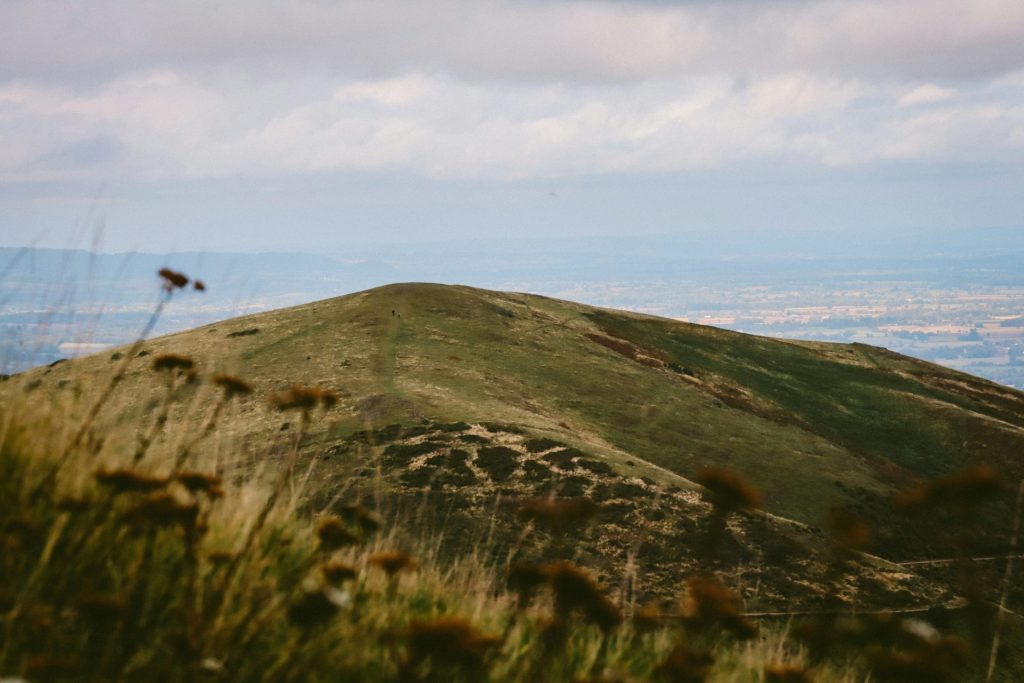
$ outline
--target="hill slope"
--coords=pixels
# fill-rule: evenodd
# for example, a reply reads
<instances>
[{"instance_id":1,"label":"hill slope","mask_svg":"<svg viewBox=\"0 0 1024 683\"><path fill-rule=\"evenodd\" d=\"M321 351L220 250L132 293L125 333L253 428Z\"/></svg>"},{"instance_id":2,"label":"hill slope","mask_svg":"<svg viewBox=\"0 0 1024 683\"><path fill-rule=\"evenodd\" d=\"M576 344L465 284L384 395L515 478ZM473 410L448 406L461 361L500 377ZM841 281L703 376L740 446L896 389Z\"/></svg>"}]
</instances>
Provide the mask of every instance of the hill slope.
<instances>
[{"instance_id":1,"label":"hill slope","mask_svg":"<svg viewBox=\"0 0 1024 683\"><path fill-rule=\"evenodd\" d=\"M192 356L203 372L232 372L253 383L256 393L221 417L220 435L242 436L255 462L275 456L297 425L267 407L266 397L293 384L321 385L341 392L343 403L307 435L305 453L318 459L316 499L328 505L341 489L356 497L392 492L397 508L443 510L449 529L467 528L463 543L479 531L480 512L498 510L498 518L509 519L500 499L542 494L586 495L605 504L607 516L578 551L606 561L609 576L637 556L653 593L679 579L679 563L694 563L694 534L707 513L691 477L705 464L737 469L763 492L766 515L734 523L731 561L764 587L760 596L767 605L804 593L822 600L832 589L805 585L816 555L828 549L819 530L825 509L838 506L856 511L873 523L877 555L892 561L948 555L958 550L938 519L893 519L889 498L899 488L976 463L990 463L1013 482L1024 476L1024 393L873 347L775 340L529 295L429 284L401 284L226 322L148 341L143 354L177 353ZM44 402L56 401L70 413L80 412L102 388L123 350L32 371L7 384L7 391L27 389ZM157 414L164 391L145 359L139 359L97 424L104 450L138 440L135 426ZM850 591L880 601L934 599L945 589L881 561ZM200 384L180 385L169 428L153 449L171 452L215 409L214 389ZM974 551L998 552L1007 541L1011 521L1004 504L996 504L973 536ZM506 525L507 546L514 544L514 525Z\"/></svg>"}]
</instances>

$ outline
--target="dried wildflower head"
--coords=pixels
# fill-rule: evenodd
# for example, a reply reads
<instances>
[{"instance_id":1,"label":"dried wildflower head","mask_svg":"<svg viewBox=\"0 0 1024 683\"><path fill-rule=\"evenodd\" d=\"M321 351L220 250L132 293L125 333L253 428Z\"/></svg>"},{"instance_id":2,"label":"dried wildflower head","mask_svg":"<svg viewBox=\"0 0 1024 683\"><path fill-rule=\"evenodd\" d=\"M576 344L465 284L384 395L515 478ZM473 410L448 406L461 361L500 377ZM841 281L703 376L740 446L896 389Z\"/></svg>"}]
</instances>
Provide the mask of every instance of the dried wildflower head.
<instances>
[{"instance_id":1,"label":"dried wildflower head","mask_svg":"<svg viewBox=\"0 0 1024 683\"><path fill-rule=\"evenodd\" d=\"M306 592L288 608L288 618L293 624L305 628L311 628L319 626L337 614L342 605L340 600L334 595L334 590L327 586L325 590L314 590Z\"/></svg>"},{"instance_id":2,"label":"dried wildflower head","mask_svg":"<svg viewBox=\"0 0 1024 683\"><path fill-rule=\"evenodd\" d=\"M596 624L606 631L621 623L621 615L617 607L604 596L599 586L588 573L569 562L556 562L544 566L543 570L547 575L555 600L555 613L561 619L569 618L574 612L579 612L589 621Z\"/></svg>"},{"instance_id":3,"label":"dried wildflower head","mask_svg":"<svg viewBox=\"0 0 1024 683\"><path fill-rule=\"evenodd\" d=\"M548 575L544 568L534 564L522 563L517 563L509 569L507 580L508 587L516 593L518 604L522 607L532 599L538 589L547 583Z\"/></svg>"},{"instance_id":4,"label":"dried wildflower head","mask_svg":"<svg viewBox=\"0 0 1024 683\"><path fill-rule=\"evenodd\" d=\"M378 514L362 505L356 504L354 505L346 505L337 509L338 514L346 523L354 525L365 535L374 533L380 529L382 525L381 517Z\"/></svg>"},{"instance_id":5,"label":"dried wildflower head","mask_svg":"<svg viewBox=\"0 0 1024 683\"><path fill-rule=\"evenodd\" d=\"M517 514L521 519L534 522L549 529L564 531L584 524L595 517L599 509L598 505L589 499L584 497L561 499L550 497L529 498L520 502L517 507Z\"/></svg>"},{"instance_id":6,"label":"dried wildflower head","mask_svg":"<svg viewBox=\"0 0 1024 683\"><path fill-rule=\"evenodd\" d=\"M282 411L293 410L309 411L320 405L326 410L335 406L339 400L336 393L316 387L305 387L296 385L278 394L272 398L272 403L275 408Z\"/></svg>"},{"instance_id":7,"label":"dried wildflower head","mask_svg":"<svg viewBox=\"0 0 1024 683\"><path fill-rule=\"evenodd\" d=\"M222 480L219 476L195 471L183 471L174 476L186 489L193 493L206 493L211 499L223 497L224 493L222 486Z\"/></svg>"},{"instance_id":8,"label":"dried wildflower head","mask_svg":"<svg viewBox=\"0 0 1024 683\"><path fill-rule=\"evenodd\" d=\"M994 469L986 465L975 465L967 468L955 474L930 481L896 495L894 501L897 506L907 508L922 506L938 508L955 508L966 510L998 497L1005 490L1003 480Z\"/></svg>"},{"instance_id":9,"label":"dried wildflower head","mask_svg":"<svg viewBox=\"0 0 1024 683\"><path fill-rule=\"evenodd\" d=\"M655 601L651 601L644 604L637 609L633 615L632 619L632 623L635 629L639 632L649 632L657 629L662 626L664 617L660 605Z\"/></svg>"},{"instance_id":10,"label":"dried wildflower head","mask_svg":"<svg viewBox=\"0 0 1024 683\"><path fill-rule=\"evenodd\" d=\"M845 508L834 507L829 509L826 518L826 526L836 543L844 549L855 551L862 550L871 544L871 530L867 523L861 518Z\"/></svg>"},{"instance_id":11,"label":"dried wildflower head","mask_svg":"<svg viewBox=\"0 0 1024 683\"><path fill-rule=\"evenodd\" d=\"M770 665L765 667L764 671L766 683L812 683L813 679L809 671L803 667L788 665Z\"/></svg>"},{"instance_id":12,"label":"dried wildflower head","mask_svg":"<svg viewBox=\"0 0 1024 683\"><path fill-rule=\"evenodd\" d=\"M705 488L704 496L720 511L727 513L747 509L755 509L761 506L761 494L756 488L735 472L729 469L713 467L704 467L699 470L695 480Z\"/></svg>"},{"instance_id":13,"label":"dried wildflower head","mask_svg":"<svg viewBox=\"0 0 1024 683\"><path fill-rule=\"evenodd\" d=\"M339 400L338 394L333 391L321 388L319 397L320 403L324 410L329 410L335 407Z\"/></svg>"},{"instance_id":14,"label":"dried wildflower head","mask_svg":"<svg viewBox=\"0 0 1024 683\"><path fill-rule=\"evenodd\" d=\"M710 674L715 659L709 652L692 651L681 644L674 647L667 657L655 670L655 675L672 683L704 683Z\"/></svg>"},{"instance_id":15,"label":"dried wildflower head","mask_svg":"<svg viewBox=\"0 0 1024 683\"><path fill-rule=\"evenodd\" d=\"M317 535L322 549L329 551L335 550L344 547L358 544L360 540L359 537L349 531L345 526L340 518L332 516L328 516L320 520L317 527Z\"/></svg>"},{"instance_id":16,"label":"dried wildflower head","mask_svg":"<svg viewBox=\"0 0 1024 683\"><path fill-rule=\"evenodd\" d=\"M418 566L414 558L404 552L398 551L380 551L369 556L369 563L373 566L382 570L390 577L396 576L399 572L415 570Z\"/></svg>"},{"instance_id":17,"label":"dried wildflower head","mask_svg":"<svg viewBox=\"0 0 1024 683\"><path fill-rule=\"evenodd\" d=\"M163 288L169 292L175 289L183 289L189 282L189 278L183 274L172 270L168 268L163 268L158 271L159 276L163 281Z\"/></svg>"},{"instance_id":18,"label":"dried wildflower head","mask_svg":"<svg viewBox=\"0 0 1024 683\"><path fill-rule=\"evenodd\" d=\"M230 398L249 395L252 391L252 387L246 382L235 376L224 374L218 374L213 377L213 383L223 390L225 398Z\"/></svg>"},{"instance_id":19,"label":"dried wildflower head","mask_svg":"<svg viewBox=\"0 0 1024 683\"><path fill-rule=\"evenodd\" d=\"M323 564L321 567L321 572L325 580L333 584L339 584L349 580L353 580L359 575L355 567L347 563L335 561Z\"/></svg>"},{"instance_id":20,"label":"dried wildflower head","mask_svg":"<svg viewBox=\"0 0 1024 683\"><path fill-rule=\"evenodd\" d=\"M170 353L156 356L153 361L152 366L155 371L190 371L194 366L194 362L192 359L182 355Z\"/></svg>"},{"instance_id":21,"label":"dried wildflower head","mask_svg":"<svg viewBox=\"0 0 1024 683\"><path fill-rule=\"evenodd\" d=\"M756 627L742 615L740 598L714 578L698 576L689 579L686 593L682 601L680 612L687 623L701 629L720 628L732 632L736 637L749 638L756 634Z\"/></svg>"},{"instance_id":22,"label":"dried wildflower head","mask_svg":"<svg viewBox=\"0 0 1024 683\"><path fill-rule=\"evenodd\" d=\"M112 489L117 493L134 492L151 492L165 488L169 482L168 478L152 477L133 470L125 469L117 469L111 470L101 469L96 472L95 477L99 483Z\"/></svg>"},{"instance_id":23,"label":"dried wildflower head","mask_svg":"<svg viewBox=\"0 0 1024 683\"><path fill-rule=\"evenodd\" d=\"M457 669L467 672L477 672L483 670L487 652L500 644L500 639L480 632L466 620L455 617L442 617L430 622L413 621L405 635L405 639L408 656L408 664L415 667L428 662L433 667L440 669Z\"/></svg>"},{"instance_id":24,"label":"dried wildflower head","mask_svg":"<svg viewBox=\"0 0 1024 683\"><path fill-rule=\"evenodd\" d=\"M149 523L164 526L179 525L187 529L196 529L199 510L198 504L192 503L184 503L168 492L162 491L147 496L126 512L126 519L138 523Z\"/></svg>"}]
</instances>

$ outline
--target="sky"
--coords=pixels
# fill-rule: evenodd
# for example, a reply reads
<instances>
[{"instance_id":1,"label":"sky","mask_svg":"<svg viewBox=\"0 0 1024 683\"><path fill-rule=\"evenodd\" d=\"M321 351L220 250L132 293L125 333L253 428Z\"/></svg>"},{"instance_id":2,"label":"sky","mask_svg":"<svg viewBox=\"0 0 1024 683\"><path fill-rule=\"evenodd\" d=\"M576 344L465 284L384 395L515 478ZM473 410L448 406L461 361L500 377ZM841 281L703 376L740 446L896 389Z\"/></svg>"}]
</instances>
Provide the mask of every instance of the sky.
<instances>
[{"instance_id":1,"label":"sky","mask_svg":"<svg viewBox=\"0 0 1024 683\"><path fill-rule=\"evenodd\" d=\"M0 11L0 246L94 247L108 251L301 250L340 254L359 245L409 245L433 240L587 238L654 234L770 239L774 234L836 236L997 228L1008 232L1024 230L1024 3L1019 0L543 0L258 0L218 1L3 0Z\"/></svg>"}]
</instances>

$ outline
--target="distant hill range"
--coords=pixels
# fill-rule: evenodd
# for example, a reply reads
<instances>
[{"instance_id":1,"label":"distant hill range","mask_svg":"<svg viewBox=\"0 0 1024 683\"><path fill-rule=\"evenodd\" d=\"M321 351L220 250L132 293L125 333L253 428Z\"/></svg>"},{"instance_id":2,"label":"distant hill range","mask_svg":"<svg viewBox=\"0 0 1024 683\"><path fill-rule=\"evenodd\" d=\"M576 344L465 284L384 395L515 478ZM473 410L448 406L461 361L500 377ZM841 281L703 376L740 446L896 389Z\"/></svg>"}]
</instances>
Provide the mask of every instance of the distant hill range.
<instances>
[{"instance_id":1,"label":"distant hill range","mask_svg":"<svg viewBox=\"0 0 1024 683\"><path fill-rule=\"evenodd\" d=\"M340 393L341 403L313 424L303 443L304 466L312 466L311 511L362 500L437 535L446 552L465 552L486 536L492 548L514 548L523 526L522 502L534 497L587 498L600 506L596 522L562 541L610 582L633 581L637 597L675 595L683 575L713 566L736 575L750 605L774 608L828 603L920 607L956 600L954 584L945 570L898 562L947 558L965 549L982 556L1006 552L1012 524L1012 495L983 506L966 541L941 514L902 514L890 502L894 492L977 463L991 465L1011 484L1024 477L1024 393L871 346L783 341L531 295L431 284L396 284L291 308L238 318L147 341L96 426L99 456L138 439L139 426L153 422L166 388L151 369L151 358L170 352L194 358L201 378L229 371L254 385L254 393L227 411L198 457L242 467L274 467L298 426L295 418L270 408L269 397L296 384L326 387ZM0 390L24 392L79 416L123 358L123 348L12 376ZM694 479L705 466L736 470L763 493L763 512L732 516L714 560L701 553L711 511ZM180 383L169 423L154 452L170 454L211 415L218 394L207 382ZM846 573L836 574L824 513L837 507L868 521L874 544ZM552 547L541 542L529 551L542 555Z\"/></svg>"}]
</instances>

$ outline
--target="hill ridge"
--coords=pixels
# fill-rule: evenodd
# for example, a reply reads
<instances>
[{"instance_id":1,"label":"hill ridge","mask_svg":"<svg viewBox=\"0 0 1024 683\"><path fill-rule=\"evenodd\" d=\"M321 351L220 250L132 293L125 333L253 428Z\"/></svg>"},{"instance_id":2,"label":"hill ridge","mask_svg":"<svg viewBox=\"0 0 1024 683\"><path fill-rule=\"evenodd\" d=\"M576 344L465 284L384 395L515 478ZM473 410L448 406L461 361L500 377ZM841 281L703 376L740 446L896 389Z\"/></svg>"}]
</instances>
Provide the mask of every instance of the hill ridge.
<instances>
[{"instance_id":1,"label":"hill ridge","mask_svg":"<svg viewBox=\"0 0 1024 683\"><path fill-rule=\"evenodd\" d=\"M323 463L323 487L350 486L370 496L374 474L402 508L434 495L483 515L486 499L559 493L603 498L617 511L606 533L628 533L632 525L651 526L657 552L672 558L648 567L665 588L677 555L666 550L672 543L688 544L703 509L675 496L698 489L693 478L705 466L735 469L763 492L766 516L734 527L736 556L765 564L769 546L824 550L824 512L843 507L868 520L875 529L874 554L885 564L950 552L949 543L935 534L939 520L912 519L893 524L890 495L912 483L979 463L993 465L1011 481L1024 476L1018 453L1024 445L1024 412L1013 414L1024 393L868 345L780 340L528 294L431 283L397 283L303 305L246 316L146 341L143 354L179 353L195 359L199 373L232 372L252 383L256 394L222 417L222 429L244 436L258 462L295 428L267 407L267 397L294 384L323 386L339 392L342 401L327 423L311 431L303 455L312 462L322 453L346 454ZM86 403L123 349L25 373L16 383L44 400L62 402L71 415ZM131 365L120 398L103 413L105 449L137 439L126 426L151 417L163 394L144 357ZM475 464L481 450L547 438L572 455L560 456L566 467L539 462L520 447L487 452L498 478L484 480ZM182 401L171 417L183 426L210 415L214 395L202 383L178 387ZM979 552L1003 550L1009 536L1007 510L996 505L973 541ZM489 444L463 441L435 425L494 425ZM614 558L629 551L596 536L594 547ZM936 596L938 587L920 577L913 592ZM176 436L169 432L153 449L173 451ZM646 481L631 500L614 496ZM387 436L368 442L357 434L381 432ZM426 429L434 438L402 436Z\"/></svg>"}]
</instances>

